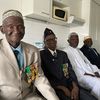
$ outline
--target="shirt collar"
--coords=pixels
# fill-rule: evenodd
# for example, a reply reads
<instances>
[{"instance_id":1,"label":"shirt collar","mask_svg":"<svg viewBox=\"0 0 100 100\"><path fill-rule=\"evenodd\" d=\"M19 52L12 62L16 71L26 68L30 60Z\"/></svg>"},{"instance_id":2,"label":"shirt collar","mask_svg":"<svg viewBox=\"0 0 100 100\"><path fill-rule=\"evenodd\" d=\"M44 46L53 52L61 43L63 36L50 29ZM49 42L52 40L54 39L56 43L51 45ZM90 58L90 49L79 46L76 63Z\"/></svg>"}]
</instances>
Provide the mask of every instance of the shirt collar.
<instances>
[{"instance_id":1,"label":"shirt collar","mask_svg":"<svg viewBox=\"0 0 100 100\"><path fill-rule=\"evenodd\" d=\"M22 53L22 49L21 44L16 48L13 48L11 45L11 47L13 51L17 50L18 51L21 53Z\"/></svg>"},{"instance_id":2,"label":"shirt collar","mask_svg":"<svg viewBox=\"0 0 100 100\"><path fill-rule=\"evenodd\" d=\"M53 56L55 51L56 54L56 50L54 51L48 48L48 49L51 53Z\"/></svg>"}]
</instances>

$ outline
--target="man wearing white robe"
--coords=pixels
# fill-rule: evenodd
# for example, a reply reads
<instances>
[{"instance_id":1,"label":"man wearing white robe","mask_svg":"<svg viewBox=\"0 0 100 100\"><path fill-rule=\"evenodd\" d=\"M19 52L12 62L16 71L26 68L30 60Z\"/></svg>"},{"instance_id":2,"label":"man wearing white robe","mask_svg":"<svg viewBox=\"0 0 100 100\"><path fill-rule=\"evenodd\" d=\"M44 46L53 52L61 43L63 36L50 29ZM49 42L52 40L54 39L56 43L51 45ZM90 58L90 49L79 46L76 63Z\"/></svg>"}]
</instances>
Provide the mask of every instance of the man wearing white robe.
<instances>
[{"instance_id":1,"label":"man wearing white robe","mask_svg":"<svg viewBox=\"0 0 100 100\"><path fill-rule=\"evenodd\" d=\"M77 47L79 42L79 39L77 33L73 32L74 33L71 33L68 39L69 45L64 51L67 52L68 56L69 59L76 74L80 85L85 88L91 90L91 93L99 100L100 100L100 71L97 67L97 66L91 64L89 61Z\"/></svg>"}]
</instances>

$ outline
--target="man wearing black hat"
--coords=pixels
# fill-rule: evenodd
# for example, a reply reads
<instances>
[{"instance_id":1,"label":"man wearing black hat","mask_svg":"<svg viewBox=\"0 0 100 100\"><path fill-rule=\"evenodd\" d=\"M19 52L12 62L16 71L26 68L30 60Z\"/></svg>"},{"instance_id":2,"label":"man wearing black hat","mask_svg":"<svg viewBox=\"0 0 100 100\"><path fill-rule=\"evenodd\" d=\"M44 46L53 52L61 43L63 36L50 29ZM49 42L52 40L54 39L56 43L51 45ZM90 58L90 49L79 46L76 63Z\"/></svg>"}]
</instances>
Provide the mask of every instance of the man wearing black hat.
<instances>
[{"instance_id":1,"label":"man wearing black hat","mask_svg":"<svg viewBox=\"0 0 100 100\"><path fill-rule=\"evenodd\" d=\"M56 47L57 43L57 39L54 33L51 29L46 28L44 32L44 36L45 50L43 50L40 52L41 58L41 62L44 73L47 77L51 84L54 88L57 94L60 99L61 100L69 100L71 99L78 100L78 93L79 89L78 88L77 83L74 82L70 75L69 70L69 66L71 66L66 53L60 50L57 50Z\"/></svg>"}]
</instances>

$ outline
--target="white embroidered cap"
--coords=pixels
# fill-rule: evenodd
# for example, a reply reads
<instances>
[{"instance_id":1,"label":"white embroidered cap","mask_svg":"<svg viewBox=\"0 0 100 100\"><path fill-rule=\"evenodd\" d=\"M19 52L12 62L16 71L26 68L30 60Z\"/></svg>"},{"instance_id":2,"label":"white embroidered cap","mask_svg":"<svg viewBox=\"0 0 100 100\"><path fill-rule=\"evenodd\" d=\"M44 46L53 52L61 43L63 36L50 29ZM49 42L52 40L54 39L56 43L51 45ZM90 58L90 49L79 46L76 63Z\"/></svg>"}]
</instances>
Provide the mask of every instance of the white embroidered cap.
<instances>
[{"instance_id":1,"label":"white embroidered cap","mask_svg":"<svg viewBox=\"0 0 100 100\"><path fill-rule=\"evenodd\" d=\"M84 41L88 39L92 39L91 38L90 36L85 36L84 39Z\"/></svg>"},{"instance_id":2,"label":"white embroidered cap","mask_svg":"<svg viewBox=\"0 0 100 100\"><path fill-rule=\"evenodd\" d=\"M7 18L11 16L17 16L23 19L23 17L21 13L17 10L8 10L4 12L2 16L2 19L3 21Z\"/></svg>"},{"instance_id":3,"label":"white embroidered cap","mask_svg":"<svg viewBox=\"0 0 100 100\"><path fill-rule=\"evenodd\" d=\"M72 37L70 36L76 35L77 36L79 35L75 32L73 32L69 34L68 39L68 40Z\"/></svg>"}]
</instances>

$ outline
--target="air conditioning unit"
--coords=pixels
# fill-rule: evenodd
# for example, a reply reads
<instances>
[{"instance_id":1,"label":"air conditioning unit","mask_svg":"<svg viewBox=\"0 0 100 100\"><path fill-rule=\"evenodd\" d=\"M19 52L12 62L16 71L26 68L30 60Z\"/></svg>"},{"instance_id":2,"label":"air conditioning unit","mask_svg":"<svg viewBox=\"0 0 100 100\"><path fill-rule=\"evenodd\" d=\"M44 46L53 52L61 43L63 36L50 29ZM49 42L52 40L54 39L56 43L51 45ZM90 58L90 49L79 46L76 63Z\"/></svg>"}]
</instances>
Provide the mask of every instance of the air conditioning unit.
<instances>
[{"instance_id":1,"label":"air conditioning unit","mask_svg":"<svg viewBox=\"0 0 100 100\"><path fill-rule=\"evenodd\" d=\"M79 18L73 15L70 15L69 20L68 18L67 24L71 27L82 26L85 22L85 20L81 18Z\"/></svg>"}]
</instances>

